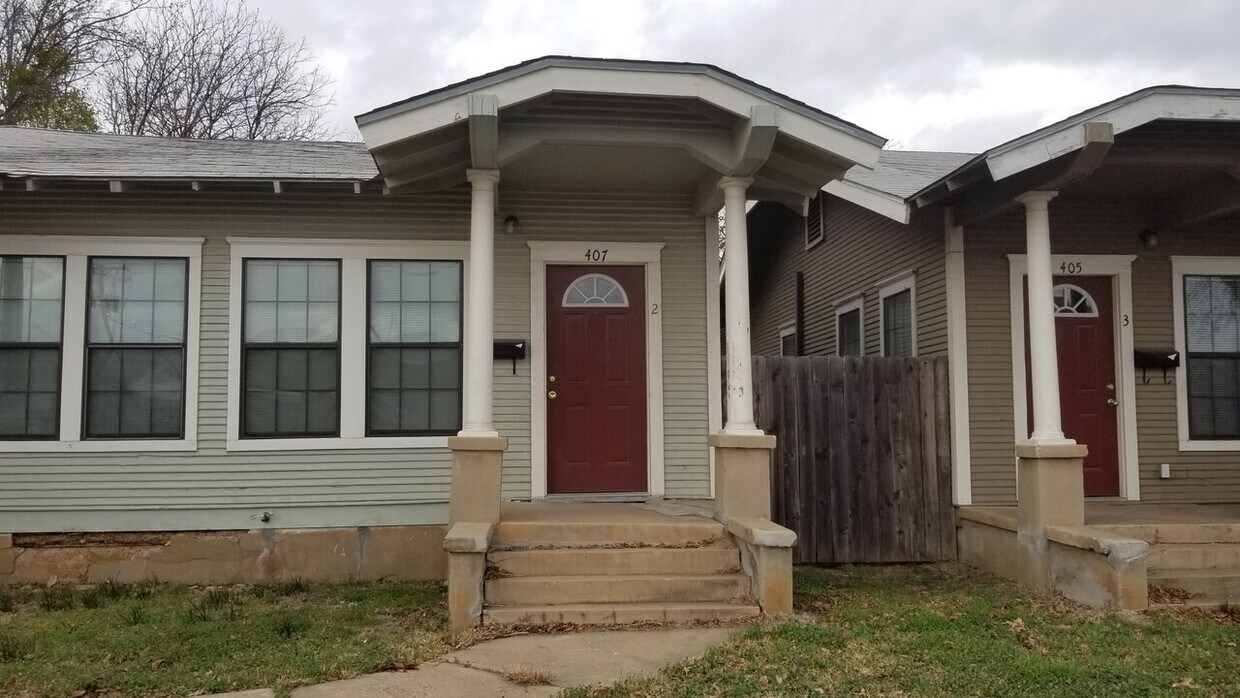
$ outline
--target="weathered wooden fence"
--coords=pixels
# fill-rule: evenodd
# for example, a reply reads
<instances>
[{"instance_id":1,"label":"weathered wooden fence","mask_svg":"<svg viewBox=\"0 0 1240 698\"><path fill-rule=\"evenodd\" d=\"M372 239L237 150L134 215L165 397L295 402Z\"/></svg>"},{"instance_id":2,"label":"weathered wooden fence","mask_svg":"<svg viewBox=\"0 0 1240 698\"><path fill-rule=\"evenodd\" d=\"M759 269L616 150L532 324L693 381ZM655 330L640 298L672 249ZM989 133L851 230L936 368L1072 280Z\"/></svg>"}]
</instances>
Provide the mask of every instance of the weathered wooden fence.
<instances>
[{"instance_id":1,"label":"weathered wooden fence","mask_svg":"<svg viewBox=\"0 0 1240 698\"><path fill-rule=\"evenodd\" d=\"M795 562L815 564L930 561L956 558L955 520L951 492L948 370L946 358L904 359L873 357L755 357L754 394L757 426L779 439L771 470L773 518L798 533Z\"/></svg>"}]
</instances>

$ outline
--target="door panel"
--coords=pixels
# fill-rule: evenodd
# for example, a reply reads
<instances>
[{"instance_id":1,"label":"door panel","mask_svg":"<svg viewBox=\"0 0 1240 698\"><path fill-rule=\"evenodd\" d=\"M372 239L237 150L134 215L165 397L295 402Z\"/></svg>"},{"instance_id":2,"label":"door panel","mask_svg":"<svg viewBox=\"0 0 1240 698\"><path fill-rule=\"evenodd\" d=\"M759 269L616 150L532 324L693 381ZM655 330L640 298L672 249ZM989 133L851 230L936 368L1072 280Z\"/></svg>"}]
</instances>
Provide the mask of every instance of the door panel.
<instances>
[{"instance_id":1,"label":"door panel","mask_svg":"<svg viewBox=\"0 0 1240 698\"><path fill-rule=\"evenodd\" d=\"M642 492L647 491L647 418L645 290L644 268L639 266L547 266L547 480L549 493ZM619 286L622 293L610 291L612 283ZM593 275L603 275L596 287ZM584 293L569 291L584 288Z\"/></svg>"}]
</instances>

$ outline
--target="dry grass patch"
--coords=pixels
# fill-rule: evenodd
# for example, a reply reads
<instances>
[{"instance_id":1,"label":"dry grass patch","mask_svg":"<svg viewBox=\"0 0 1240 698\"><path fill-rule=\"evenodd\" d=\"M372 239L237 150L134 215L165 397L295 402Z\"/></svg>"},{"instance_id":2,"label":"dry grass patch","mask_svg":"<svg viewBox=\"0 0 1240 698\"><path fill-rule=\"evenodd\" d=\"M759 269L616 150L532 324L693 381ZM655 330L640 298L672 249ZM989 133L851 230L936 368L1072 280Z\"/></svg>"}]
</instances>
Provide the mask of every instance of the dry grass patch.
<instances>
[{"instance_id":1,"label":"dry grass patch","mask_svg":"<svg viewBox=\"0 0 1240 698\"><path fill-rule=\"evenodd\" d=\"M555 677L549 670L525 666L516 666L514 667L505 667L501 673L504 679L517 685L524 686L533 686L552 685Z\"/></svg>"}]
</instances>

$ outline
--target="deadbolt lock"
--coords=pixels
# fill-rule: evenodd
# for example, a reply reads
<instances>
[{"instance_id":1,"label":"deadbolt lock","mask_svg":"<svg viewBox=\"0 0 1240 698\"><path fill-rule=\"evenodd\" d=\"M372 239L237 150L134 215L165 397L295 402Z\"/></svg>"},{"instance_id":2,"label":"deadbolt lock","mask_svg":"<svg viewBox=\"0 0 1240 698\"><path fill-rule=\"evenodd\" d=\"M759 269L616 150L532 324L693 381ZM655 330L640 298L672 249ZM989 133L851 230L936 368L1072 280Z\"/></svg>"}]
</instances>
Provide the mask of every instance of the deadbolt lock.
<instances>
[{"instance_id":1,"label":"deadbolt lock","mask_svg":"<svg viewBox=\"0 0 1240 698\"><path fill-rule=\"evenodd\" d=\"M554 375L552 375L548 377L548 382L550 383L554 383L556 379Z\"/></svg>"}]
</instances>

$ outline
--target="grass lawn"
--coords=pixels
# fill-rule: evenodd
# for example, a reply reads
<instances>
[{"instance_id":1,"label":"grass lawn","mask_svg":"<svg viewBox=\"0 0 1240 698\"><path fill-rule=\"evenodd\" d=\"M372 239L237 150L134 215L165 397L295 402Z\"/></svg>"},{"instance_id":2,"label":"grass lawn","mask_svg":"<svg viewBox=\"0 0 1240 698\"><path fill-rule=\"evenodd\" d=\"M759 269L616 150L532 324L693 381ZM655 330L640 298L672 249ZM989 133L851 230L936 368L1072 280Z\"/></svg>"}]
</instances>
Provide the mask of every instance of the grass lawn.
<instances>
[{"instance_id":1,"label":"grass lawn","mask_svg":"<svg viewBox=\"0 0 1240 698\"><path fill-rule=\"evenodd\" d=\"M67 587L0 589L0 696L178 696L275 686L283 692L295 686L413 664L449 651L443 592L440 584L388 583L311 584L288 582L268 586L197 588L179 586L103 584L87 590Z\"/></svg>"},{"instance_id":2,"label":"grass lawn","mask_svg":"<svg viewBox=\"0 0 1240 698\"><path fill-rule=\"evenodd\" d=\"M1008 583L958 565L909 567L857 567L834 570L797 570L796 582L797 620L751 627L702 658L671 667L653 678L629 680L610 687L577 689L563 693L564 698L639 696L984 696L1168 696L1184 697L1240 696L1240 615L1234 611L1217 613L1160 612L1120 615L1092 611L1053 597L1024 594Z\"/></svg>"}]
</instances>

